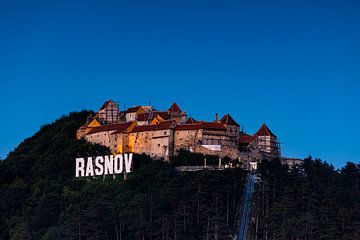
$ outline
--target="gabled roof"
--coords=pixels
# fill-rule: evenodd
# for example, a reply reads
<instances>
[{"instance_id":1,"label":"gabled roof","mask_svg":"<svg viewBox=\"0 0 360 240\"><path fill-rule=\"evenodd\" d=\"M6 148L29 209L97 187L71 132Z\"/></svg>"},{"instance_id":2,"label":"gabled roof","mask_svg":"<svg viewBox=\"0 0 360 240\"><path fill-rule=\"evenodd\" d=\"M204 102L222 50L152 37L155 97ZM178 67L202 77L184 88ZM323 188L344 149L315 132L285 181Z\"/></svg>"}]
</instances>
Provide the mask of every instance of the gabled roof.
<instances>
[{"instance_id":1,"label":"gabled roof","mask_svg":"<svg viewBox=\"0 0 360 240\"><path fill-rule=\"evenodd\" d=\"M131 132L132 126L134 127L136 126L136 122L134 121L132 122L121 123L125 126L122 126L117 129L112 133L110 134L117 134L125 132L128 133L130 130Z\"/></svg>"},{"instance_id":2,"label":"gabled roof","mask_svg":"<svg viewBox=\"0 0 360 240\"><path fill-rule=\"evenodd\" d=\"M105 101L99 110L99 111L106 108L110 103L116 104L115 103L113 100L108 100L106 101Z\"/></svg>"},{"instance_id":3,"label":"gabled roof","mask_svg":"<svg viewBox=\"0 0 360 240\"><path fill-rule=\"evenodd\" d=\"M170 115L168 111L158 111L154 112L154 114L155 118L157 114L158 115L163 119L166 120L170 119L171 116Z\"/></svg>"},{"instance_id":4,"label":"gabled roof","mask_svg":"<svg viewBox=\"0 0 360 240\"><path fill-rule=\"evenodd\" d=\"M269 136L276 137L276 135L272 133L265 123L260 127L260 129L253 135L260 136Z\"/></svg>"},{"instance_id":5,"label":"gabled roof","mask_svg":"<svg viewBox=\"0 0 360 240\"><path fill-rule=\"evenodd\" d=\"M200 123L200 128L204 129L213 130L226 130L226 126L225 128L224 124L220 123L210 122L200 122L199 125Z\"/></svg>"},{"instance_id":6,"label":"gabled roof","mask_svg":"<svg viewBox=\"0 0 360 240\"><path fill-rule=\"evenodd\" d=\"M220 131L226 131L226 127L221 123L207 122L201 121L203 122L198 122L191 124L180 124L175 127L175 130L193 130L202 129Z\"/></svg>"},{"instance_id":7,"label":"gabled roof","mask_svg":"<svg viewBox=\"0 0 360 240\"><path fill-rule=\"evenodd\" d=\"M162 130L169 129L173 127L174 121L172 120L168 120L170 121L165 121L158 123L160 124L152 125L147 125L137 126L131 131L132 133L139 132L151 131Z\"/></svg>"},{"instance_id":8,"label":"gabled roof","mask_svg":"<svg viewBox=\"0 0 360 240\"><path fill-rule=\"evenodd\" d=\"M257 136L253 135L250 135L245 133L241 133L239 137L239 140L240 144L249 144L256 139Z\"/></svg>"},{"instance_id":9,"label":"gabled roof","mask_svg":"<svg viewBox=\"0 0 360 240\"><path fill-rule=\"evenodd\" d=\"M196 120L195 120L191 117L189 117L185 122L185 124L193 124L197 122Z\"/></svg>"},{"instance_id":10,"label":"gabled roof","mask_svg":"<svg viewBox=\"0 0 360 240\"><path fill-rule=\"evenodd\" d=\"M228 114L224 115L220 121L220 122L224 124L229 125L239 126L239 124L229 115L231 114Z\"/></svg>"},{"instance_id":11,"label":"gabled roof","mask_svg":"<svg viewBox=\"0 0 360 240\"><path fill-rule=\"evenodd\" d=\"M89 127L89 124L93 121L95 120L101 125L102 122L100 118L96 117L97 116L93 117L89 116L87 119L87 120L83 125L82 124L80 128L85 128Z\"/></svg>"},{"instance_id":12,"label":"gabled roof","mask_svg":"<svg viewBox=\"0 0 360 240\"><path fill-rule=\"evenodd\" d=\"M111 131L116 131L121 132L119 131L124 131L133 123L131 122L128 122L124 123L120 123L105 125L97 127L92 128L87 134L87 135L96 133L100 132Z\"/></svg>"},{"instance_id":13,"label":"gabled roof","mask_svg":"<svg viewBox=\"0 0 360 240\"><path fill-rule=\"evenodd\" d=\"M126 111L126 113L131 113L136 112L142 107L140 106L133 106L135 107L128 108Z\"/></svg>"},{"instance_id":14,"label":"gabled roof","mask_svg":"<svg viewBox=\"0 0 360 240\"><path fill-rule=\"evenodd\" d=\"M178 125L175 127L175 131L188 130L196 130L200 129L200 124L192 123L194 124L184 124Z\"/></svg>"},{"instance_id":15,"label":"gabled roof","mask_svg":"<svg viewBox=\"0 0 360 240\"><path fill-rule=\"evenodd\" d=\"M173 112L181 113L182 111L176 103L174 102L170 107L168 110L170 113L175 113Z\"/></svg>"},{"instance_id":16,"label":"gabled roof","mask_svg":"<svg viewBox=\"0 0 360 240\"><path fill-rule=\"evenodd\" d=\"M147 121L149 117L150 113L146 112L147 113L141 113L137 116L136 120L139 121Z\"/></svg>"}]
</instances>

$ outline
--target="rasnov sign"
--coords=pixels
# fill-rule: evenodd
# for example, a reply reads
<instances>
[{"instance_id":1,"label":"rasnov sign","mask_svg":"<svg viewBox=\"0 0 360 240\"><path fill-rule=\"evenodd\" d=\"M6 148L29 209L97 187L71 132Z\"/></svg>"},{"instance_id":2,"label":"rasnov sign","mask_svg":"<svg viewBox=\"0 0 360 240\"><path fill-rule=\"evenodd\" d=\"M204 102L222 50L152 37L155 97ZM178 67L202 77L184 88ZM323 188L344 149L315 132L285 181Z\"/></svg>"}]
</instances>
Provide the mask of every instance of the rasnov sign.
<instances>
[{"instance_id":1,"label":"rasnov sign","mask_svg":"<svg viewBox=\"0 0 360 240\"><path fill-rule=\"evenodd\" d=\"M87 157L87 159L83 158L76 158L75 175L77 177L96 176L111 175L116 174L127 173L131 172L132 161L133 153L118 155L96 156L95 158L91 157Z\"/></svg>"}]
</instances>

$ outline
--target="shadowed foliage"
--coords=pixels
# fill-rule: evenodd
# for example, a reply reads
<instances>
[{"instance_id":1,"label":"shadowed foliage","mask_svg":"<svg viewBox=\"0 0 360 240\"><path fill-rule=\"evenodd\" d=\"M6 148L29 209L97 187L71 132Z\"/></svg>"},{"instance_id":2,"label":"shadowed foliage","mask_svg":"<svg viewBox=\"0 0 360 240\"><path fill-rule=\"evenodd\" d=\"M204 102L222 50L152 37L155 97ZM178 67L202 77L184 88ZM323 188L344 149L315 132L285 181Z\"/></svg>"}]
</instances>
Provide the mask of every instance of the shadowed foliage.
<instances>
[{"instance_id":1,"label":"shadowed foliage","mask_svg":"<svg viewBox=\"0 0 360 240\"><path fill-rule=\"evenodd\" d=\"M94 145L82 140L76 140L75 135L76 130L86 119L90 112L84 111L62 117L51 124L43 126L35 135L25 140L0 163L0 239L227 239L235 230L236 211L241 204L240 200L245 173L239 170L211 172L176 173L172 165L159 161L154 161L146 155L134 155L133 164L134 172L130 174L126 181L121 174L114 179L110 176L105 178L74 178L74 161L76 157L103 155L109 154L109 150L99 145ZM186 156L197 158L191 154Z\"/></svg>"}]
</instances>

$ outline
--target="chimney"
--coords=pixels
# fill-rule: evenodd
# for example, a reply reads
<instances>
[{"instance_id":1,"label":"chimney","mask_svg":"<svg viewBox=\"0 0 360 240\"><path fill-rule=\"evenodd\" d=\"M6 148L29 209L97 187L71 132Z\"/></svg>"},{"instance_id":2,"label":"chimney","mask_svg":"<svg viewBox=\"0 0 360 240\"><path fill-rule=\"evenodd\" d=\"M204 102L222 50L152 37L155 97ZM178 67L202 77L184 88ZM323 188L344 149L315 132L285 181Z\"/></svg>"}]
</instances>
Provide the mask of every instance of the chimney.
<instances>
[{"instance_id":1,"label":"chimney","mask_svg":"<svg viewBox=\"0 0 360 240\"><path fill-rule=\"evenodd\" d=\"M216 113L215 116L215 121L218 122L218 113Z\"/></svg>"}]
</instances>

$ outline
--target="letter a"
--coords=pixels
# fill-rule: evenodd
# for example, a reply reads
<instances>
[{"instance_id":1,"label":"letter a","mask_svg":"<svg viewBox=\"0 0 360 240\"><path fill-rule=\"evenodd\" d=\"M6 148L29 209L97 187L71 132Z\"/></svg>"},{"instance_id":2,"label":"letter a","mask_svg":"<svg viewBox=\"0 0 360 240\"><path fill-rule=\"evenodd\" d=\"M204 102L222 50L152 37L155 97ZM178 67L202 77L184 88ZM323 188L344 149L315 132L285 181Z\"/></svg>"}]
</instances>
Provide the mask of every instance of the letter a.
<instances>
[{"instance_id":1,"label":"letter a","mask_svg":"<svg viewBox=\"0 0 360 240\"><path fill-rule=\"evenodd\" d=\"M86 176L94 176L93 161L92 157L88 157L86 169Z\"/></svg>"}]
</instances>

